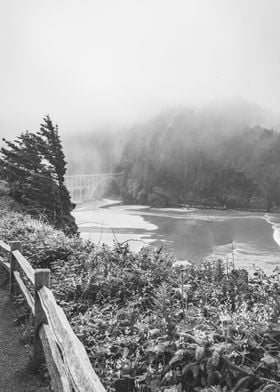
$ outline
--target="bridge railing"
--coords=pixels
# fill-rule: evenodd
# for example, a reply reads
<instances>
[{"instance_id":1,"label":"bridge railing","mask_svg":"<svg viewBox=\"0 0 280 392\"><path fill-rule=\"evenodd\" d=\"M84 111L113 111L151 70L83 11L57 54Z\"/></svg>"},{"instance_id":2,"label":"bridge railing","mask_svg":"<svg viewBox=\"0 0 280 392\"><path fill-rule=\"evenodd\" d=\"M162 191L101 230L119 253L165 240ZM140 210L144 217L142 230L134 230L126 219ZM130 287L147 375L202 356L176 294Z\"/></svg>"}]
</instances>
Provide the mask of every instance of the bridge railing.
<instances>
[{"instance_id":1,"label":"bridge railing","mask_svg":"<svg viewBox=\"0 0 280 392\"><path fill-rule=\"evenodd\" d=\"M33 361L34 365L39 365L44 354L52 382L52 386L55 392L105 392L104 387L92 367L84 346L76 336L71 327L62 308L57 304L50 287L50 269L33 269L31 265L21 253L21 242L13 241L8 244L0 240L0 249L4 250L9 256L9 262L0 256L0 265L9 273L9 286L11 298L19 288L33 314L35 327L33 354ZM25 283L26 279L34 286L33 295ZM25 275L25 279L21 278Z\"/></svg>"}]
</instances>

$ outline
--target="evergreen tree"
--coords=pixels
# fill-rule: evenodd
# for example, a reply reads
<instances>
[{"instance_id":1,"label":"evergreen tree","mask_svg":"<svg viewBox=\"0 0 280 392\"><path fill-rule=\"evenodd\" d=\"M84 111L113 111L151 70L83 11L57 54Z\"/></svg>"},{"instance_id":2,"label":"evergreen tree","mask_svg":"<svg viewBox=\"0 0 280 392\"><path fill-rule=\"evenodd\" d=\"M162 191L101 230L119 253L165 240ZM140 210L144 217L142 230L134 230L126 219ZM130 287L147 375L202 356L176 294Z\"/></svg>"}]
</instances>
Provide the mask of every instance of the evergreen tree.
<instances>
[{"instance_id":1,"label":"evergreen tree","mask_svg":"<svg viewBox=\"0 0 280 392\"><path fill-rule=\"evenodd\" d=\"M58 132L58 127L53 125L51 120L48 116L43 119L44 122L39 131L35 133L27 132L23 133L13 142L3 139L6 145L1 150L0 162L1 164L1 176L8 181L11 191L13 197L27 208L28 212L34 215L44 214L55 226L62 229L68 233L77 233L77 228L73 218L70 213L74 206L71 202L69 193L64 184L64 177L66 170L66 163L61 141Z\"/></svg>"},{"instance_id":2,"label":"evergreen tree","mask_svg":"<svg viewBox=\"0 0 280 392\"><path fill-rule=\"evenodd\" d=\"M2 148L1 151L2 155L1 160L1 172L3 177L8 181L13 195L18 201L24 193L26 188L28 189L30 180L33 175L46 174L45 168L41 163L41 158L36 151L37 140L36 135L29 132L24 132L13 142L3 139L8 148Z\"/></svg>"},{"instance_id":3,"label":"evergreen tree","mask_svg":"<svg viewBox=\"0 0 280 392\"><path fill-rule=\"evenodd\" d=\"M64 184L64 178L66 171L66 163L61 141L60 137L58 133L58 125L54 126L49 116L47 116L42 120L44 121L41 125L40 129L38 133L39 138L41 138L41 142L38 146L39 150L44 158L49 162L50 166L52 172L54 177L60 186Z\"/></svg>"},{"instance_id":4,"label":"evergreen tree","mask_svg":"<svg viewBox=\"0 0 280 392\"><path fill-rule=\"evenodd\" d=\"M59 203L63 216L68 216L73 209L73 205L70 200L70 196L68 191L64 183L64 178L66 171L66 163L61 141L58 131L58 126L56 125L54 126L49 116L46 116L43 120L43 122L38 133L38 137L40 141L38 145L39 150L42 155L49 165L49 169L58 187L58 195L57 202Z\"/></svg>"}]
</instances>

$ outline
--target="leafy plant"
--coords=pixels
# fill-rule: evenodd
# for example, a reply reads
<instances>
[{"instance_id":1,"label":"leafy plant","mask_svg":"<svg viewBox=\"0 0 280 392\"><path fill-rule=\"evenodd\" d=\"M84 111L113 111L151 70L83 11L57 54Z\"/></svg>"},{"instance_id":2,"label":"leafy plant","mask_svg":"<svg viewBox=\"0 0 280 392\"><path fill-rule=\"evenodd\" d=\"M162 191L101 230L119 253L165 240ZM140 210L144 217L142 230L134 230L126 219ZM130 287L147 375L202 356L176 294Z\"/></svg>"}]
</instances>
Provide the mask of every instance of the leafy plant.
<instances>
[{"instance_id":1,"label":"leafy plant","mask_svg":"<svg viewBox=\"0 0 280 392\"><path fill-rule=\"evenodd\" d=\"M183 275L173 266L175 259L161 249L144 248L136 255L126 246L117 243L110 249L105 246L98 247L77 237L68 237L63 233L54 229L43 221L36 221L19 212L8 211L2 206L0 227L1 239L7 242L13 239L22 241L23 253L34 267L47 267L51 269L51 287L58 302L63 308L75 332L85 346L93 366L108 391L120 391L137 392L141 391L220 392L259 392L280 390L280 353L279 284L278 275L267 276L260 270L250 277L245 270L228 271L221 260L191 265ZM184 317L182 303L186 312Z\"/></svg>"}]
</instances>

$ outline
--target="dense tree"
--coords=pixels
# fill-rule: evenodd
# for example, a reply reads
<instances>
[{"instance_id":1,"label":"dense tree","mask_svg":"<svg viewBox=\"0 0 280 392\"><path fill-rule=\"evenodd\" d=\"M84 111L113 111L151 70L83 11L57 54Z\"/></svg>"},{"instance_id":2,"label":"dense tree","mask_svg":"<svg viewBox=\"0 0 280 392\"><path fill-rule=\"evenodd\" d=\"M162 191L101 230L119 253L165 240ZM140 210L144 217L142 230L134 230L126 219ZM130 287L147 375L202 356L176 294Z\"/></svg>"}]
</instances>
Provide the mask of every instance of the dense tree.
<instances>
[{"instance_id":1,"label":"dense tree","mask_svg":"<svg viewBox=\"0 0 280 392\"><path fill-rule=\"evenodd\" d=\"M38 134L40 142L39 145L39 150L41 154L44 158L49 164L49 169L53 177L58 188L58 193L59 197L55 198L60 202L60 207L64 216L69 216L71 211L73 208L68 191L64 183L64 178L66 171L66 163L61 141L58 131L58 125L54 126L49 116L46 116L43 123L41 125L40 130Z\"/></svg>"},{"instance_id":2,"label":"dense tree","mask_svg":"<svg viewBox=\"0 0 280 392\"><path fill-rule=\"evenodd\" d=\"M39 132L37 133L39 142L38 147L39 151L44 158L48 161L49 165L49 169L59 185L62 185L64 182L64 176L66 172L66 165L65 156L63 152L62 145L60 137L58 133L58 125L54 126L49 116L47 116L42 120L44 121L41 125Z\"/></svg>"},{"instance_id":3,"label":"dense tree","mask_svg":"<svg viewBox=\"0 0 280 392\"><path fill-rule=\"evenodd\" d=\"M269 211L280 207L280 133L260 127L250 127L238 124L232 125L209 115L205 119L202 114L184 113L164 115L135 130L125 148L121 162L117 170L122 172L122 177L120 181L123 200L128 202L145 203L157 206L171 206L183 204L193 204L216 207L265 209Z\"/></svg>"},{"instance_id":4,"label":"dense tree","mask_svg":"<svg viewBox=\"0 0 280 392\"><path fill-rule=\"evenodd\" d=\"M51 223L67 232L72 233L76 232L76 226L70 213L74 206L71 202L69 194L64 184L64 177L66 170L66 163L60 138L58 132L58 127L53 125L49 116L46 116L43 120L39 131L34 133L26 131L12 142L4 139L5 147L1 147L1 155L0 159L1 167L1 175L9 184L13 197L25 206L29 213L36 215L44 214Z\"/></svg>"}]
</instances>

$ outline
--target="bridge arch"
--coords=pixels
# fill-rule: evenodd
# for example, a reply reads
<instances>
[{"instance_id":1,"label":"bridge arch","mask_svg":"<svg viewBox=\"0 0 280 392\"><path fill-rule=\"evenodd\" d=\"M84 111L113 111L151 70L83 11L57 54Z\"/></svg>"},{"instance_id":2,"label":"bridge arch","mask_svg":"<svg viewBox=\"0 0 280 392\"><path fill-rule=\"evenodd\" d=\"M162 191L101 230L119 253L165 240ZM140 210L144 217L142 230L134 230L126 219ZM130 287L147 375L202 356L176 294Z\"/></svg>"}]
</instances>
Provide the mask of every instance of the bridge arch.
<instances>
[{"instance_id":1,"label":"bridge arch","mask_svg":"<svg viewBox=\"0 0 280 392\"><path fill-rule=\"evenodd\" d=\"M79 188L77 188L73 190L74 191L69 194L72 196L73 200L80 200L81 198L81 192Z\"/></svg>"},{"instance_id":2,"label":"bridge arch","mask_svg":"<svg viewBox=\"0 0 280 392\"><path fill-rule=\"evenodd\" d=\"M90 191L88 187L85 187L81 189L81 196L82 200L86 200L88 198Z\"/></svg>"},{"instance_id":3,"label":"bridge arch","mask_svg":"<svg viewBox=\"0 0 280 392\"><path fill-rule=\"evenodd\" d=\"M100 173L102 174L84 175L75 175L65 176L65 184L69 192L71 197L74 202L80 202L90 200L95 198L95 194L99 187L109 181L115 181L117 184L117 179L122 173Z\"/></svg>"}]
</instances>

